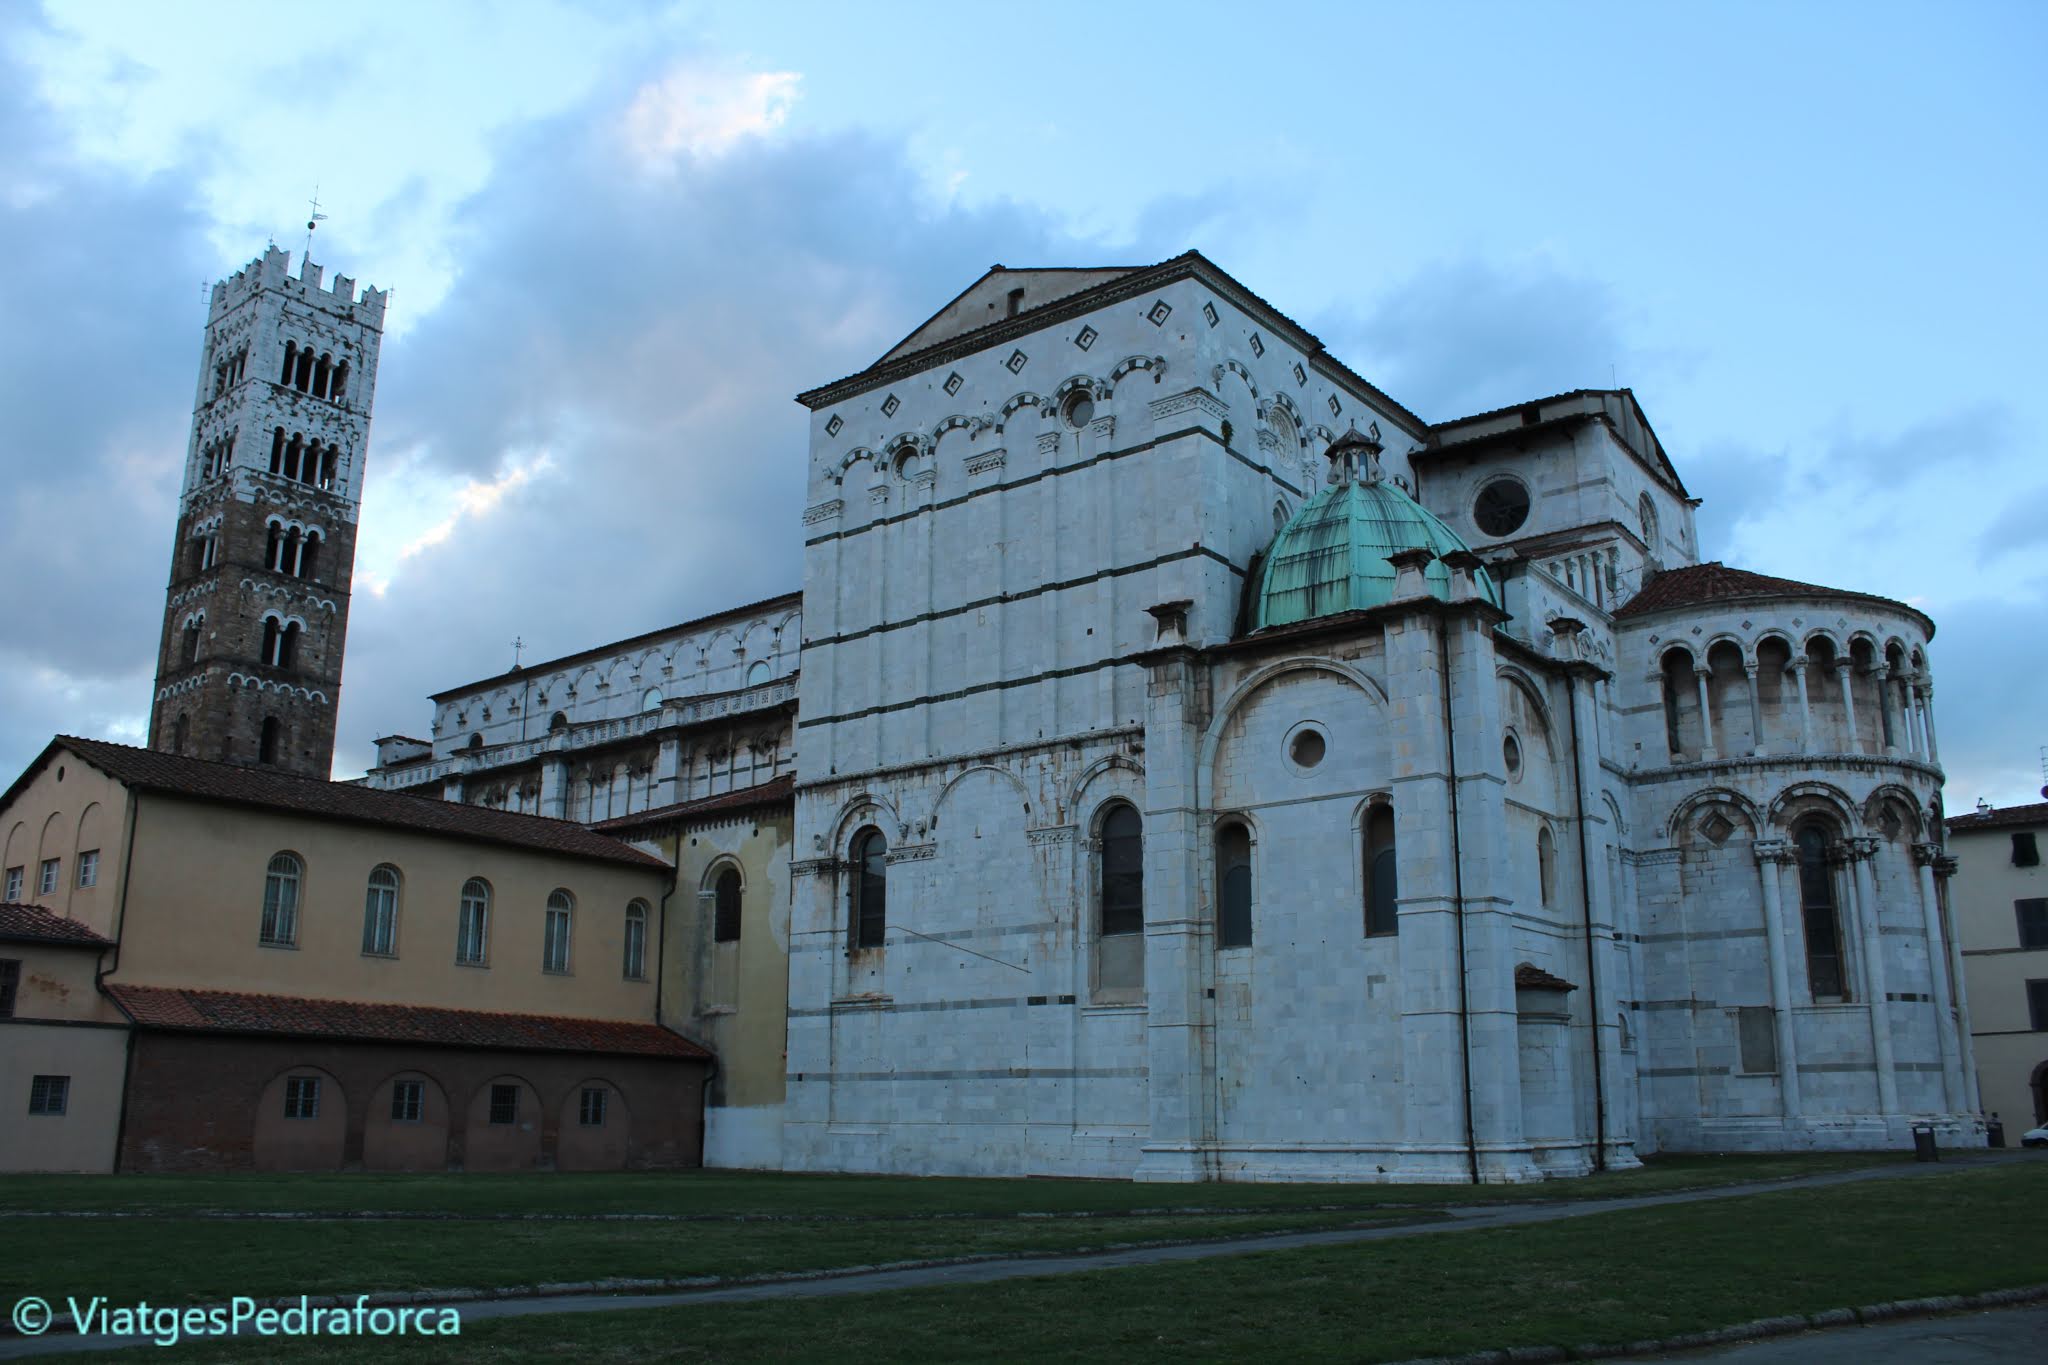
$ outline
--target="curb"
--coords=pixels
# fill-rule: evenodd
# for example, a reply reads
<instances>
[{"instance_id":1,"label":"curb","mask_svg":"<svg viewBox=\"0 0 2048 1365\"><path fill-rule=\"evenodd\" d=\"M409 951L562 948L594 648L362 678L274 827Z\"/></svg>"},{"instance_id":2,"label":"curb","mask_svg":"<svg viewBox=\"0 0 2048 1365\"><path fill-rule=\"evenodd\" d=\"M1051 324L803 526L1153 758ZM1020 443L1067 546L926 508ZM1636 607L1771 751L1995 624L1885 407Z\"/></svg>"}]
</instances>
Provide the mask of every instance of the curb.
<instances>
[{"instance_id":1,"label":"curb","mask_svg":"<svg viewBox=\"0 0 2048 1365\"><path fill-rule=\"evenodd\" d=\"M1964 1310L2005 1308L2048 1300L2048 1283L1958 1296L1938 1296L1892 1301L1870 1305L1764 1318L1727 1327L1626 1343L1590 1343L1570 1347L1538 1346L1487 1349L1455 1355L1411 1359L1395 1365L1554 1365L1558 1362L1606 1359L1681 1351L1796 1334L1805 1331L1932 1316Z\"/></svg>"}]
</instances>

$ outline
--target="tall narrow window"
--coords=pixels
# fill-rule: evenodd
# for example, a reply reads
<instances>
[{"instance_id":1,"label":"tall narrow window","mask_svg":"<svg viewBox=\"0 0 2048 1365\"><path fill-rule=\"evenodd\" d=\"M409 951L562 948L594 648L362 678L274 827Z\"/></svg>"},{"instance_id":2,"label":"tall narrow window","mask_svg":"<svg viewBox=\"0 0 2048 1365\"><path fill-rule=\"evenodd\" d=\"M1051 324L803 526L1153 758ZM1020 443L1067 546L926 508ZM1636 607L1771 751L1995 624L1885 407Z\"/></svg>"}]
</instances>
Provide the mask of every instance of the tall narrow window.
<instances>
[{"instance_id":1,"label":"tall narrow window","mask_svg":"<svg viewBox=\"0 0 2048 1365\"><path fill-rule=\"evenodd\" d=\"M1218 948L1250 947L1253 941L1251 840L1248 828L1239 821L1223 824L1216 835L1216 882L1218 890Z\"/></svg>"},{"instance_id":2,"label":"tall narrow window","mask_svg":"<svg viewBox=\"0 0 2048 1365\"><path fill-rule=\"evenodd\" d=\"M265 764L275 764L279 758L281 730L280 722L274 717L266 717L262 724L259 742L259 762Z\"/></svg>"},{"instance_id":3,"label":"tall narrow window","mask_svg":"<svg viewBox=\"0 0 2048 1365\"><path fill-rule=\"evenodd\" d=\"M1398 933L1396 856L1394 814L1388 805L1375 805L1368 810L1365 822L1364 858L1364 878L1366 890L1365 926L1367 935L1385 935Z\"/></svg>"},{"instance_id":4,"label":"tall narrow window","mask_svg":"<svg viewBox=\"0 0 2048 1365\"><path fill-rule=\"evenodd\" d=\"M195 621L187 624L184 628L181 644L181 655L184 662L191 663L198 660L201 643L201 632L199 622Z\"/></svg>"},{"instance_id":5,"label":"tall narrow window","mask_svg":"<svg viewBox=\"0 0 2048 1365\"><path fill-rule=\"evenodd\" d=\"M472 878L465 883L461 891L456 960L459 965L484 966L487 962L488 928L491 894L489 884L479 878Z\"/></svg>"},{"instance_id":6,"label":"tall narrow window","mask_svg":"<svg viewBox=\"0 0 2048 1365\"><path fill-rule=\"evenodd\" d=\"M1143 842L1141 818L1134 807L1120 802L1111 809L1102 823L1101 877L1100 898L1101 910L1100 933L1105 936L1143 932Z\"/></svg>"},{"instance_id":7,"label":"tall narrow window","mask_svg":"<svg viewBox=\"0 0 2048 1365\"><path fill-rule=\"evenodd\" d=\"M44 896L54 894L58 888L59 884L61 861L58 857L42 860L39 867L38 894Z\"/></svg>"},{"instance_id":8,"label":"tall narrow window","mask_svg":"<svg viewBox=\"0 0 2048 1365\"><path fill-rule=\"evenodd\" d=\"M380 865L371 872L367 883L362 952L369 955L390 956L395 954L395 932L400 882L398 870L390 865Z\"/></svg>"},{"instance_id":9,"label":"tall narrow window","mask_svg":"<svg viewBox=\"0 0 2048 1365\"><path fill-rule=\"evenodd\" d=\"M185 753L189 734L189 715L181 712L174 721L172 731L172 741L173 751L181 755Z\"/></svg>"},{"instance_id":10,"label":"tall narrow window","mask_svg":"<svg viewBox=\"0 0 2048 1365\"><path fill-rule=\"evenodd\" d=\"M1847 1000L1833 872L1828 859L1828 833L1821 825L1809 824L1800 829L1795 838L1798 859L1802 915L1811 995L1817 1000Z\"/></svg>"},{"instance_id":11,"label":"tall narrow window","mask_svg":"<svg viewBox=\"0 0 2048 1365\"><path fill-rule=\"evenodd\" d=\"M887 920L886 902L887 894L886 842L880 831L868 828L857 834L851 846L851 864L849 918L849 947L855 950L884 946Z\"/></svg>"},{"instance_id":12,"label":"tall narrow window","mask_svg":"<svg viewBox=\"0 0 2048 1365\"><path fill-rule=\"evenodd\" d=\"M298 347L295 342L288 341L284 353L284 359L279 381L279 385L288 385L292 383L296 367Z\"/></svg>"},{"instance_id":13,"label":"tall narrow window","mask_svg":"<svg viewBox=\"0 0 2048 1365\"><path fill-rule=\"evenodd\" d=\"M99 862L99 850L93 849L81 851L77 859L77 886L82 889L95 887L97 883L97 874Z\"/></svg>"},{"instance_id":14,"label":"tall narrow window","mask_svg":"<svg viewBox=\"0 0 2048 1365\"><path fill-rule=\"evenodd\" d=\"M280 631L280 624L276 617L266 617L264 621L260 652L261 661L267 665L273 664L276 658Z\"/></svg>"},{"instance_id":15,"label":"tall narrow window","mask_svg":"<svg viewBox=\"0 0 2048 1365\"><path fill-rule=\"evenodd\" d=\"M309 580L314 578L318 551L320 547L321 539L317 533L309 532L302 543L299 566L298 577Z\"/></svg>"},{"instance_id":16,"label":"tall narrow window","mask_svg":"<svg viewBox=\"0 0 2048 1365\"><path fill-rule=\"evenodd\" d=\"M18 865L5 869L4 891L0 891L0 901L11 904L20 903L23 892L25 865Z\"/></svg>"},{"instance_id":17,"label":"tall narrow window","mask_svg":"<svg viewBox=\"0 0 2048 1365\"><path fill-rule=\"evenodd\" d=\"M1547 907L1554 904L1556 897L1556 861L1555 840L1546 824L1539 828L1537 839L1537 856L1540 903Z\"/></svg>"},{"instance_id":18,"label":"tall narrow window","mask_svg":"<svg viewBox=\"0 0 2048 1365\"><path fill-rule=\"evenodd\" d=\"M0 1018L13 1017L19 986L21 960L17 958L0 959Z\"/></svg>"},{"instance_id":19,"label":"tall narrow window","mask_svg":"<svg viewBox=\"0 0 2048 1365\"><path fill-rule=\"evenodd\" d=\"M2040 865L2040 856L2036 832L2031 831L2014 832L2011 837L2012 847L2011 864L2016 867L2031 867Z\"/></svg>"},{"instance_id":20,"label":"tall narrow window","mask_svg":"<svg viewBox=\"0 0 2048 1365\"><path fill-rule=\"evenodd\" d=\"M329 396L331 401L339 403L345 395L349 367L348 362L344 360L337 365L330 386Z\"/></svg>"},{"instance_id":21,"label":"tall narrow window","mask_svg":"<svg viewBox=\"0 0 2048 1365\"><path fill-rule=\"evenodd\" d=\"M738 942L741 937L741 877L737 869L728 866L717 877L714 890L714 942Z\"/></svg>"},{"instance_id":22,"label":"tall narrow window","mask_svg":"<svg viewBox=\"0 0 2048 1365\"><path fill-rule=\"evenodd\" d=\"M569 970L573 904L573 898L566 890L558 889L550 894L546 907L543 952L543 970L552 973L565 973Z\"/></svg>"},{"instance_id":23,"label":"tall narrow window","mask_svg":"<svg viewBox=\"0 0 2048 1365\"><path fill-rule=\"evenodd\" d=\"M304 866L294 854L280 851L270 859L267 870L259 938L263 944L274 946L294 946Z\"/></svg>"},{"instance_id":24,"label":"tall narrow window","mask_svg":"<svg viewBox=\"0 0 2048 1365\"><path fill-rule=\"evenodd\" d=\"M645 963L648 909L644 902L636 900L629 903L626 911L624 929L624 950L622 975L629 980L643 980L645 976Z\"/></svg>"},{"instance_id":25,"label":"tall narrow window","mask_svg":"<svg viewBox=\"0 0 2048 1365\"><path fill-rule=\"evenodd\" d=\"M297 647L303 629L298 623L294 622L285 626L279 636L277 666L288 670L295 667Z\"/></svg>"}]
</instances>

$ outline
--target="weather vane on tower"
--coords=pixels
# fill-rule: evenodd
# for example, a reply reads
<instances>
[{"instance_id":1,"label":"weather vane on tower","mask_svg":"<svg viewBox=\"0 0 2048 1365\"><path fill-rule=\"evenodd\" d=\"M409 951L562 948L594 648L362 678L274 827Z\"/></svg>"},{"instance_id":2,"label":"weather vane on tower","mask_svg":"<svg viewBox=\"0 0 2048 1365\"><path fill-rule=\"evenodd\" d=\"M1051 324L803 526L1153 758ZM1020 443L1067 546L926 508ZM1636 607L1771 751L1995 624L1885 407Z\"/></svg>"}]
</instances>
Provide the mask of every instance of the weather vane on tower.
<instances>
[{"instance_id":1,"label":"weather vane on tower","mask_svg":"<svg viewBox=\"0 0 2048 1365\"><path fill-rule=\"evenodd\" d=\"M302 273L305 264L310 258L313 236L317 223L325 220L329 216L319 211L318 188L317 183L312 197L309 201L310 215L306 225L308 234L305 252L302 258Z\"/></svg>"}]
</instances>

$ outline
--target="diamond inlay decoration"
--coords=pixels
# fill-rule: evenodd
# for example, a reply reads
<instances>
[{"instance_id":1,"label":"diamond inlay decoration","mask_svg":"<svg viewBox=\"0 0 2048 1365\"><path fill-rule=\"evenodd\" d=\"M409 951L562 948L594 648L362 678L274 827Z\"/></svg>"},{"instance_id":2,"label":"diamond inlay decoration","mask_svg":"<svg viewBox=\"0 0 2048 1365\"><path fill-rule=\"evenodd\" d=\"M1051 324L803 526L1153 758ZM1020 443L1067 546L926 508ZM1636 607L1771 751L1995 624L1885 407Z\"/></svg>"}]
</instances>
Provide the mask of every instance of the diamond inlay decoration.
<instances>
[{"instance_id":1,"label":"diamond inlay decoration","mask_svg":"<svg viewBox=\"0 0 2048 1365\"><path fill-rule=\"evenodd\" d=\"M1093 344L1100 334L1091 326L1085 325L1074 338L1074 342L1080 349L1087 351Z\"/></svg>"},{"instance_id":2,"label":"diamond inlay decoration","mask_svg":"<svg viewBox=\"0 0 2048 1365\"><path fill-rule=\"evenodd\" d=\"M893 417L901 406L900 400L892 394L885 398L881 406L881 411L885 417Z\"/></svg>"},{"instance_id":3,"label":"diamond inlay decoration","mask_svg":"<svg viewBox=\"0 0 2048 1365\"><path fill-rule=\"evenodd\" d=\"M945 392L950 396L957 395L964 382L957 371L949 374L943 385Z\"/></svg>"},{"instance_id":4,"label":"diamond inlay decoration","mask_svg":"<svg viewBox=\"0 0 2048 1365\"><path fill-rule=\"evenodd\" d=\"M1028 362L1028 356L1020 349L1013 352L1006 362L1006 368L1014 374L1020 372Z\"/></svg>"},{"instance_id":5,"label":"diamond inlay decoration","mask_svg":"<svg viewBox=\"0 0 2048 1365\"><path fill-rule=\"evenodd\" d=\"M828 436L836 437L844 425L843 419L835 413L827 422L826 429Z\"/></svg>"},{"instance_id":6,"label":"diamond inlay decoration","mask_svg":"<svg viewBox=\"0 0 2048 1365\"><path fill-rule=\"evenodd\" d=\"M1338 399L1335 395L1331 395L1327 401L1329 409L1333 417L1341 415L1341 405Z\"/></svg>"},{"instance_id":7,"label":"diamond inlay decoration","mask_svg":"<svg viewBox=\"0 0 2048 1365\"><path fill-rule=\"evenodd\" d=\"M1708 840L1717 845L1723 844L1735 830L1735 826L1718 811L1714 811L1699 827L1700 831Z\"/></svg>"},{"instance_id":8,"label":"diamond inlay decoration","mask_svg":"<svg viewBox=\"0 0 2048 1365\"><path fill-rule=\"evenodd\" d=\"M1250 336L1250 345L1255 357L1263 357L1265 346L1259 334L1255 332Z\"/></svg>"},{"instance_id":9,"label":"diamond inlay decoration","mask_svg":"<svg viewBox=\"0 0 2048 1365\"><path fill-rule=\"evenodd\" d=\"M1161 299L1156 301L1147 315L1148 320L1156 326L1163 326L1171 314L1173 308L1165 301Z\"/></svg>"},{"instance_id":10,"label":"diamond inlay decoration","mask_svg":"<svg viewBox=\"0 0 2048 1365\"><path fill-rule=\"evenodd\" d=\"M1298 386L1305 385L1306 377L1305 369L1298 361L1293 367L1293 375L1295 378Z\"/></svg>"},{"instance_id":11,"label":"diamond inlay decoration","mask_svg":"<svg viewBox=\"0 0 2048 1365\"><path fill-rule=\"evenodd\" d=\"M1220 319L1218 314L1212 303L1205 302L1201 310L1208 325L1213 328L1217 325Z\"/></svg>"}]
</instances>

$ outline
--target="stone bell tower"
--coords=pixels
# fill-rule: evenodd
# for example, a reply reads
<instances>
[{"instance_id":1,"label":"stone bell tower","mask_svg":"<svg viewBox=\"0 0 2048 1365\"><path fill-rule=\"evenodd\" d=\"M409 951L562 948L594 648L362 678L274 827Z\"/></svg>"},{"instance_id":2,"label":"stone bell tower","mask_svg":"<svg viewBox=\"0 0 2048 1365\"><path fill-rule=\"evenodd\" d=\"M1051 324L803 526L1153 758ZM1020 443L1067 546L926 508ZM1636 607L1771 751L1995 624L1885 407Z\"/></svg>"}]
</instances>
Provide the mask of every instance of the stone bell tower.
<instances>
[{"instance_id":1,"label":"stone bell tower","mask_svg":"<svg viewBox=\"0 0 2048 1365\"><path fill-rule=\"evenodd\" d=\"M321 268L308 262L293 277L287 252L273 248L212 291L167 594L149 736L151 749L323 778L330 777L366 447L387 295L340 275L323 288Z\"/></svg>"}]
</instances>

